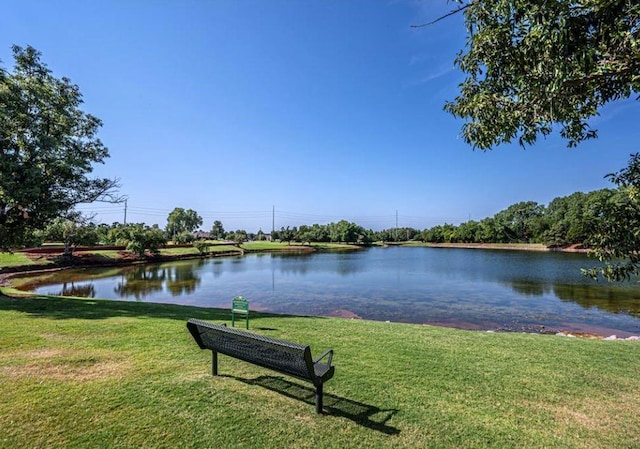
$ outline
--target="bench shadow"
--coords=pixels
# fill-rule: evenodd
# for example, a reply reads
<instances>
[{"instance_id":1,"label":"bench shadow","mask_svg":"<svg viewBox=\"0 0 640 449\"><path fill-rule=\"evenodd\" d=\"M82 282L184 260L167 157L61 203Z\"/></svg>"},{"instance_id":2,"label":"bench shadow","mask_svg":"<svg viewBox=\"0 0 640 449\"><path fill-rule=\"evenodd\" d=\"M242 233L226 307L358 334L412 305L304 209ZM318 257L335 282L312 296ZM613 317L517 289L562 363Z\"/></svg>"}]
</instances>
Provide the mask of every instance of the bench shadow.
<instances>
[{"instance_id":1,"label":"bench shadow","mask_svg":"<svg viewBox=\"0 0 640 449\"><path fill-rule=\"evenodd\" d=\"M387 422L397 413L399 409L382 409L378 407L344 398L324 392L324 409L328 415L337 416L348 419L362 426L390 435L398 435L400 430L388 425ZM247 384L260 386L288 397L315 406L315 392L313 388L300 385L289 381L281 377L264 375L253 379L249 379L228 375L222 375Z\"/></svg>"}]
</instances>

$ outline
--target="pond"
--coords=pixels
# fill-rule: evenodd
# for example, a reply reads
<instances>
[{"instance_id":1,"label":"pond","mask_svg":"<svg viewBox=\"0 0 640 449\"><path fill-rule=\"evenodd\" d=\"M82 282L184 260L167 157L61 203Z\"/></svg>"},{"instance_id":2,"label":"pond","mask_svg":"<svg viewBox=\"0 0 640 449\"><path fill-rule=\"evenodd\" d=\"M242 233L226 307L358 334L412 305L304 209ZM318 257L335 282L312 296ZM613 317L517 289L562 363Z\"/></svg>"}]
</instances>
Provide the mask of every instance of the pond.
<instances>
[{"instance_id":1,"label":"pond","mask_svg":"<svg viewBox=\"0 0 640 449\"><path fill-rule=\"evenodd\" d=\"M597 283L581 275L580 268L593 266L594 262L583 254L548 252L411 247L389 247L357 251L304 254L251 254L247 256L191 260L153 265L61 271L49 277L33 278L25 288L40 293L228 308L233 297L241 295L248 299L252 310L301 315L336 316L386 321L430 324L469 329L547 332L568 331L624 336L640 335L640 286L636 283L619 284Z\"/></svg>"}]
</instances>

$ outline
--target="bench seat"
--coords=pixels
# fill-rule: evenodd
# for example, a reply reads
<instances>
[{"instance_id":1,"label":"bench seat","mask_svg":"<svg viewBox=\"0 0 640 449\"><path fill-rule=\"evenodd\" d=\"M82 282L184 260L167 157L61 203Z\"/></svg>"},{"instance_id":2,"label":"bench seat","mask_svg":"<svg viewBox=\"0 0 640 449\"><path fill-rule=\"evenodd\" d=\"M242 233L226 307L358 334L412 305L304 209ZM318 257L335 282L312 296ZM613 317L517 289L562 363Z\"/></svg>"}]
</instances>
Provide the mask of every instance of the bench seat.
<instances>
[{"instance_id":1,"label":"bench seat","mask_svg":"<svg viewBox=\"0 0 640 449\"><path fill-rule=\"evenodd\" d=\"M335 370L332 365L333 349L327 350L316 359L312 359L310 346L273 338L196 319L190 319L187 323L187 328L200 348L212 351L212 375L218 375L218 367L217 354L219 353L310 382L314 385L316 393L316 413L322 413L323 383L327 381L333 377Z\"/></svg>"}]
</instances>

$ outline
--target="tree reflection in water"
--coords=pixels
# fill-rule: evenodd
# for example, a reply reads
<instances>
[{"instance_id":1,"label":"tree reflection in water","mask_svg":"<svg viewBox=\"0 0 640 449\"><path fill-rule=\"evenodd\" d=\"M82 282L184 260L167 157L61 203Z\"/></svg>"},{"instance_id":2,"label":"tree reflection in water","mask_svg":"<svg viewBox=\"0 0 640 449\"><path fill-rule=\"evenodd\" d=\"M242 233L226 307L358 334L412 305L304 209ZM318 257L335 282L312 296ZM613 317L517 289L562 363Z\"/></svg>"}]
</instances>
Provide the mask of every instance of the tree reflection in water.
<instances>
[{"instance_id":1,"label":"tree reflection in water","mask_svg":"<svg viewBox=\"0 0 640 449\"><path fill-rule=\"evenodd\" d=\"M561 300L565 302L574 302L579 304L585 308L591 308L595 307L599 309L618 314L623 313L638 317L640 317L640 298L637 291L634 289L612 286L608 290L594 288L588 285L573 285L559 284L554 286L554 294Z\"/></svg>"},{"instance_id":2,"label":"tree reflection in water","mask_svg":"<svg viewBox=\"0 0 640 449\"><path fill-rule=\"evenodd\" d=\"M26 284L30 290L45 294L65 289L64 295L73 292L68 288L81 286L90 297L167 302L208 307L227 306L229 299L241 292L251 298L253 304L268 312L308 315L359 317L377 320L440 324L473 329L518 329L539 326L580 329L587 333L594 328L638 334L640 330L640 283L614 284L596 283L580 275L580 269L590 262L585 256L577 254L543 253L421 248L372 248L367 250L345 253L325 253L294 255L267 254L183 261L143 266L71 270L44 275ZM83 284L90 282L95 286L95 291ZM77 287L72 294L80 294Z\"/></svg>"},{"instance_id":3,"label":"tree reflection in water","mask_svg":"<svg viewBox=\"0 0 640 449\"><path fill-rule=\"evenodd\" d=\"M166 288L174 297L187 293L193 293L201 282L200 277L196 274L197 270L204 262L202 260L195 264L191 261L186 263L169 266L142 266L134 267L121 275L120 280L114 289L115 292L125 298L133 297L137 300L141 300L155 292L162 291Z\"/></svg>"},{"instance_id":4,"label":"tree reflection in water","mask_svg":"<svg viewBox=\"0 0 640 449\"><path fill-rule=\"evenodd\" d=\"M196 274L198 270L194 269L200 267L204 264L204 260L198 260L196 264L192 263L175 266L173 269L166 269L167 288L174 297L189 293L193 293L200 284L202 279Z\"/></svg>"},{"instance_id":5,"label":"tree reflection in water","mask_svg":"<svg viewBox=\"0 0 640 449\"><path fill-rule=\"evenodd\" d=\"M75 285L75 282L64 282L62 285L62 291L56 295L63 296L84 297L91 298L95 298L95 288L92 283L86 284Z\"/></svg>"},{"instance_id":6,"label":"tree reflection in water","mask_svg":"<svg viewBox=\"0 0 640 449\"><path fill-rule=\"evenodd\" d=\"M524 296L539 297L551 294L566 303L576 303L586 309L595 308L616 314L623 313L640 317L640 297L636 289L630 288L628 284L607 284L605 289L598 284L566 284L560 283L546 284L538 282L514 281L507 284L516 292Z\"/></svg>"}]
</instances>

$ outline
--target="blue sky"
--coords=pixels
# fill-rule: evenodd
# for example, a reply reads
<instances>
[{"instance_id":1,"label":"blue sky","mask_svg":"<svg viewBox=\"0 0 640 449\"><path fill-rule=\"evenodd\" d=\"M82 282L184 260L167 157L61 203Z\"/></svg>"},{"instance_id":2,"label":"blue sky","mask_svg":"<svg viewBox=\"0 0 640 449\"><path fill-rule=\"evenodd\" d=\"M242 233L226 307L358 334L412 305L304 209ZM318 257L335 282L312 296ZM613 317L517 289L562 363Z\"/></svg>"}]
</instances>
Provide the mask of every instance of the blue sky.
<instances>
[{"instance_id":1,"label":"blue sky","mask_svg":"<svg viewBox=\"0 0 640 449\"><path fill-rule=\"evenodd\" d=\"M465 45L465 30L460 15L420 29L409 27L432 20L453 8L446 0L405 1L185 0L83 1L5 0L0 17L0 59L7 70L12 68L11 44L35 47L54 74L78 84L84 97L83 109L104 121L100 136L112 156L94 170L95 175L121 179L121 193L128 196L126 221L165 225L168 213L175 207L194 208L204 219L203 229L210 229L214 220L221 220L227 230L270 231L275 208L275 227L334 222L344 218L371 229L392 228L397 224L422 229L446 222L453 223L490 216L516 202L529 200L547 204L553 198L612 186L603 176L625 166L631 153L640 151L640 107L633 98L608 105L593 122L601 137L570 150L556 135L523 150L517 144L501 146L489 152L474 151L459 138L461 122L443 111L444 102L454 99L463 76L453 65L454 57ZM108 223L124 220L124 205L96 204L80 208L95 213L98 221Z\"/></svg>"}]
</instances>

